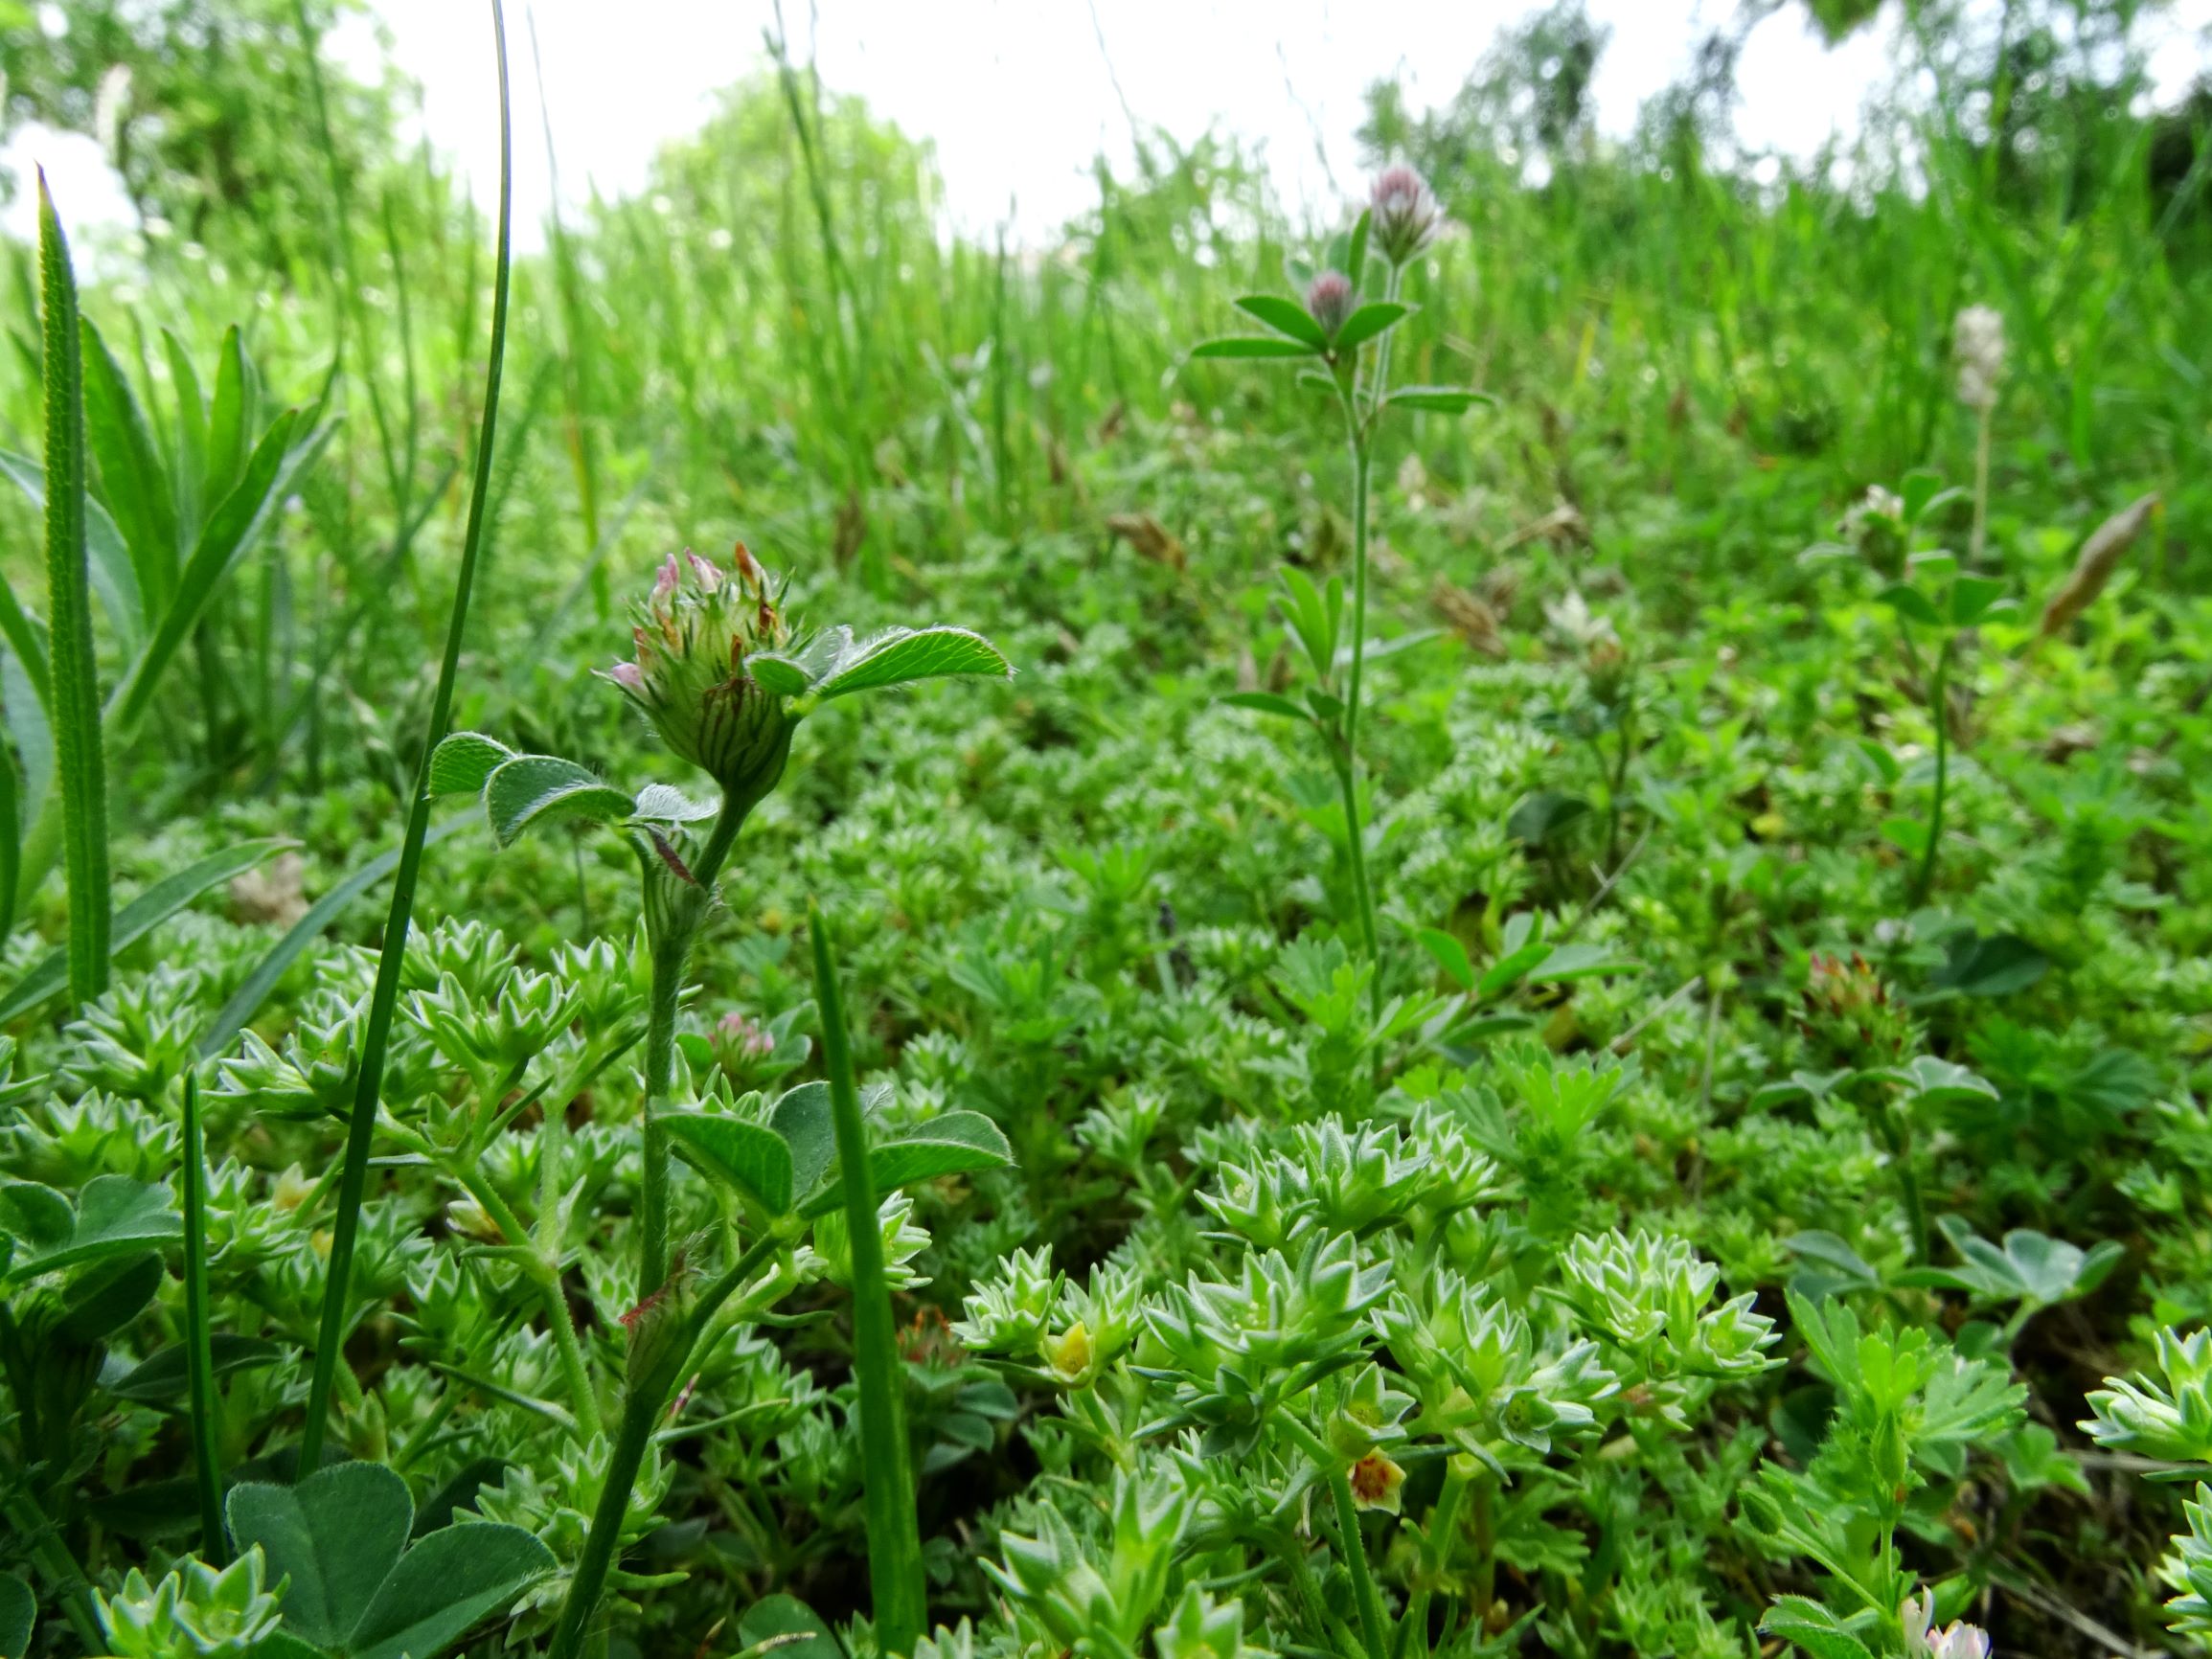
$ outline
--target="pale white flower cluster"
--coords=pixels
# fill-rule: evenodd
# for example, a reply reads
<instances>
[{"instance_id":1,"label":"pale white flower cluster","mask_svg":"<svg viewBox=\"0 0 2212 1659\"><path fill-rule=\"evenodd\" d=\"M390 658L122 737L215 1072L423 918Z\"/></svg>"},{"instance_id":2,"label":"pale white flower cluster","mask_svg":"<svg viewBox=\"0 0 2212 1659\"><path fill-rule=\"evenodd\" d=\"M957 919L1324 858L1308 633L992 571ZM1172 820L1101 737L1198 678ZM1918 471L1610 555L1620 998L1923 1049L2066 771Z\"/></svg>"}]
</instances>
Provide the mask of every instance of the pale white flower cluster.
<instances>
[{"instance_id":1,"label":"pale white flower cluster","mask_svg":"<svg viewBox=\"0 0 2212 1659\"><path fill-rule=\"evenodd\" d=\"M1929 1629L1934 1608L1934 1594L1929 1590L1917 1599L1908 1597L1899 1609L1908 1659L1988 1659L1991 1649L1990 1636L1982 1628L1961 1620L1938 1629Z\"/></svg>"},{"instance_id":2,"label":"pale white flower cluster","mask_svg":"<svg viewBox=\"0 0 2212 1659\"><path fill-rule=\"evenodd\" d=\"M1995 407L2004 366L2006 349L2003 316L1989 307L1973 306L1959 311L1954 322L1953 354L1957 369L1956 396L1964 405L1983 413Z\"/></svg>"}]
</instances>

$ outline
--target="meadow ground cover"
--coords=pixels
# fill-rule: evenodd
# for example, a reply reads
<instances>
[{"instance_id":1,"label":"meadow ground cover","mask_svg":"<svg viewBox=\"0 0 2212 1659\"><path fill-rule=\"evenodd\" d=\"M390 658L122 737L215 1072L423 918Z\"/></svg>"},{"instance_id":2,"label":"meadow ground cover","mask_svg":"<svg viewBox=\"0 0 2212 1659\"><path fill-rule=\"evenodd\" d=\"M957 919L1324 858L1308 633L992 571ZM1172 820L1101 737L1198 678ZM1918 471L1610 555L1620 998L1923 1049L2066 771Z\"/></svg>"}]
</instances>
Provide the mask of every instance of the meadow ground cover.
<instances>
[{"instance_id":1,"label":"meadow ground cover","mask_svg":"<svg viewBox=\"0 0 2212 1659\"><path fill-rule=\"evenodd\" d=\"M2212 716L2209 100L2152 104L2126 4L1913 8L1897 88L1851 148L1778 168L1728 141L1737 20L1624 145L1595 138L1586 98L1603 37L1570 3L1520 26L1439 110L1371 97L1373 170L1327 223L1292 224L1233 147L1155 134L1049 247L946 235L926 151L821 83L781 42L639 193L555 221L543 256L512 259L510 216L396 137L405 90L335 70L323 0L147 8L88 0L56 29L0 31L9 111L103 133L142 220L127 248L71 247L66 199L8 263L0 487L0 1655L790 1655L788 1659L1409 1659L1514 1652L1818 1658L2187 1653L2212 1632ZM1812 8L1839 35L1871 8Z\"/></svg>"}]
</instances>

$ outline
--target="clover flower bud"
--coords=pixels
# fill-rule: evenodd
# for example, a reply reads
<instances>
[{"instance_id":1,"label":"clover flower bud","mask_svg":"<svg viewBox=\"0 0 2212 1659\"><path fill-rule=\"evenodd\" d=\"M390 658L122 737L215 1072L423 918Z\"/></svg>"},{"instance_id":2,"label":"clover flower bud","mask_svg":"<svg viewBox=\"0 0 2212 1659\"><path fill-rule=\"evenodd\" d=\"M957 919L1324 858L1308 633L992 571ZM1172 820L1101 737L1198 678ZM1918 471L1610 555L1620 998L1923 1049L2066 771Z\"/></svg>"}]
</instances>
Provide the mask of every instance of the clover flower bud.
<instances>
[{"instance_id":1,"label":"clover flower bud","mask_svg":"<svg viewBox=\"0 0 2212 1659\"><path fill-rule=\"evenodd\" d=\"M1308 311L1332 339L1350 316L1355 299L1355 291L1351 280L1342 272L1328 270L1317 275L1310 284L1306 298Z\"/></svg>"},{"instance_id":2,"label":"clover flower bud","mask_svg":"<svg viewBox=\"0 0 2212 1659\"><path fill-rule=\"evenodd\" d=\"M2005 362L2006 349L2003 316L1992 307L1973 306L1959 311L1954 322L1953 352L1957 371L1956 395L1964 405L1985 414L1995 406Z\"/></svg>"},{"instance_id":3,"label":"clover flower bud","mask_svg":"<svg viewBox=\"0 0 2212 1659\"><path fill-rule=\"evenodd\" d=\"M731 1011L718 1019L712 1040L718 1052L726 1049L734 1059L764 1057L774 1050L774 1040L769 1033L740 1011Z\"/></svg>"},{"instance_id":4,"label":"clover flower bud","mask_svg":"<svg viewBox=\"0 0 2212 1659\"><path fill-rule=\"evenodd\" d=\"M1423 175L1408 166L1393 166L1377 176L1371 189L1370 226L1374 245L1393 266L1403 266L1430 241L1437 220L1437 202Z\"/></svg>"},{"instance_id":5,"label":"clover flower bud","mask_svg":"<svg viewBox=\"0 0 2212 1659\"><path fill-rule=\"evenodd\" d=\"M1802 1032L1833 1060L1859 1065L1895 1063L1912 1044L1914 1034L1911 1016L1877 971L1856 951L1848 960L1817 952L1811 956L1800 1018Z\"/></svg>"},{"instance_id":6,"label":"clover flower bud","mask_svg":"<svg viewBox=\"0 0 2212 1659\"><path fill-rule=\"evenodd\" d=\"M633 609L635 658L603 671L648 716L673 753L711 773L728 795L748 805L764 797L782 778L795 719L783 698L757 682L746 669L746 658L759 650L780 652L791 642L791 631L774 601L766 574L742 544L736 546L731 574L692 552L671 557L658 569L650 596Z\"/></svg>"}]
</instances>

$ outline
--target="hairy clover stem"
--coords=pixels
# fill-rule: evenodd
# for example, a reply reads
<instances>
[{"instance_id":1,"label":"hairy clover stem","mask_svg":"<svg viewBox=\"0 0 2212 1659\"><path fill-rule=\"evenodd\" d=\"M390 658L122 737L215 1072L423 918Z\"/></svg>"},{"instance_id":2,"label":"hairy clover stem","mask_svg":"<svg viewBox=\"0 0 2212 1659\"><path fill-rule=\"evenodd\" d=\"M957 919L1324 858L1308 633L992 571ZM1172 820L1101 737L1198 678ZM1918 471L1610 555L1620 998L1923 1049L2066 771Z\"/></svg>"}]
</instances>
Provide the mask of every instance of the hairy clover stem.
<instances>
[{"instance_id":1,"label":"hairy clover stem","mask_svg":"<svg viewBox=\"0 0 2212 1659\"><path fill-rule=\"evenodd\" d=\"M724 1303L756 1274L782 1241L770 1234L753 1242L698 1299L678 1338L687 1358L667 1380L657 1374L630 1384L598 1503L548 1649L548 1659L575 1659L582 1648L584 1628L601 1597L657 1420L673 1392L693 1370L696 1345Z\"/></svg>"},{"instance_id":2,"label":"hairy clover stem","mask_svg":"<svg viewBox=\"0 0 2212 1659\"><path fill-rule=\"evenodd\" d=\"M648 1014L640 1217L643 1236L637 1296L641 1302L665 1283L670 1267L669 1149L660 1111L673 1085L675 1024L682 989L702 915L677 917L665 937L653 940ZM691 874L698 886L710 892L758 795L724 791L722 807Z\"/></svg>"}]
</instances>

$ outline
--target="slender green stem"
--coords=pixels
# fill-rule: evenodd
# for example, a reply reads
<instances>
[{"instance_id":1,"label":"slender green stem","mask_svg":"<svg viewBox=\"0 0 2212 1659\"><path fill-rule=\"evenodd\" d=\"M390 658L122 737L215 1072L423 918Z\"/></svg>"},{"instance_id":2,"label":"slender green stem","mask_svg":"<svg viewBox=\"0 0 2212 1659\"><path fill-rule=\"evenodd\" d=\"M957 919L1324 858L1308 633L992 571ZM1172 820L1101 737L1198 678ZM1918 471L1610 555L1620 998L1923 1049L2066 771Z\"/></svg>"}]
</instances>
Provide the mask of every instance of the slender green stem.
<instances>
[{"instance_id":1,"label":"slender green stem","mask_svg":"<svg viewBox=\"0 0 2212 1659\"><path fill-rule=\"evenodd\" d=\"M408 1150L429 1161L445 1175L467 1193L518 1255L525 1276L539 1295L547 1326L552 1332L579 1430L586 1440L601 1433L602 1419L573 1319L560 1284L557 1261L535 1247L534 1235L483 1171L480 1164L465 1156L459 1158L434 1145L426 1136L405 1126L388 1125L387 1132Z\"/></svg>"},{"instance_id":2,"label":"slender green stem","mask_svg":"<svg viewBox=\"0 0 2212 1659\"><path fill-rule=\"evenodd\" d=\"M1352 880L1363 948L1371 967L1370 1007L1379 1015L1383 990L1374 900L1368 873L1358 796L1360 760L1358 743L1362 706L1369 580L1369 525L1373 431L1387 393L1389 340L1387 333L1377 347L1374 371L1363 406L1357 382L1350 387L1345 406L1354 474L1353 513L1354 561L1352 634L1343 731L1344 759L1337 771L1345 810ZM1385 300L1396 301L1401 272L1393 266L1386 284Z\"/></svg>"},{"instance_id":3,"label":"slender green stem","mask_svg":"<svg viewBox=\"0 0 2212 1659\"><path fill-rule=\"evenodd\" d=\"M1355 1586L1356 1602L1366 1659L1388 1659L1388 1626L1366 1556L1356 1505L1343 1463L1319 1437L1291 1412L1286 1411L1276 1415L1276 1424L1322 1475L1332 1496L1341 1553Z\"/></svg>"},{"instance_id":4,"label":"slender green stem","mask_svg":"<svg viewBox=\"0 0 2212 1659\"><path fill-rule=\"evenodd\" d=\"M1368 564L1366 529L1370 461L1365 442L1356 439L1354 449L1355 579L1352 653L1348 681L1342 752L1336 767L1345 813L1351 874L1363 952L1374 970L1371 1000L1379 1006L1381 987L1377 926L1365 858L1364 834L1358 800L1359 753L1357 739L1362 687Z\"/></svg>"},{"instance_id":5,"label":"slender green stem","mask_svg":"<svg viewBox=\"0 0 2212 1659\"><path fill-rule=\"evenodd\" d=\"M1619 859L1619 840L1622 822L1622 799L1631 757L1633 738L1633 701L1623 701L1617 726L1618 750L1608 780L1607 847L1605 868L1608 876L1616 870Z\"/></svg>"},{"instance_id":6,"label":"slender green stem","mask_svg":"<svg viewBox=\"0 0 2212 1659\"><path fill-rule=\"evenodd\" d=\"M205 1147L196 1070L186 1072L183 1088L183 1188L185 1314L190 1411L195 1482L203 1530L201 1555L218 1568L227 1562L228 1555L222 1521L207 1251L207 1218Z\"/></svg>"},{"instance_id":7,"label":"slender green stem","mask_svg":"<svg viewBox=\"0 0 2212 1659\"><path fill-rule=\"evenodd\" d=\"M1420 1659L1428 1652L1427 1627L1430 1598L1448 1561L1450 1546L1458 1529L1460 1511L1475 1469L1474 1461L1465 1453L1456 1453L1448 1460L1444 1485L1425 1526L1420 1550L1420 1565L1414 1591L1401 1624L1398 1651Z\"/></svg>"},{"instance_id":8,"label":"slender green stem","mask_svg":"<svg viewBox=\"0 0 2212 1659\"><path fill-rule=\"evenodd\" d=\"M1345 1470L1334 1469L1328 1476L1342 1552L1353 1581L1362 1640L1369 1659L1387 1659L1388 1644L1386 1620L1367 1558L1356 1505Z\"/></svg>"},{"instance_id":9,"label":"slender green stem","mask_svg":"<svg viewBox=\"0 0 2212 1659\"><path fill-rule=\"evenodd\" d=\"M432 756L450 724L454 685L484 534L504 358L511 271L512 150L507 58L501 0L490 0L497 62L501 132L501 181L490 342L471 497L441 667L419 765L362 1048L359 1079L348 1133L314 1362L297 1466L298 1479L318 1468L327 1427L331 1395L348 1327L352 1271L394 1013L430 810L427 772Z\"/></svg>"},{"instance_id":10,"label":"slender green stem","mask_svg":"<svg viewBox=\"0 0 2212 1659\"><path fill-rule=\"evenodd\" d=\"M1927 839L1912 888L1911 900L1915 908L1926 903L1931 890L1943 827L1948 777L1949 733L1948 678L1955 641L1947 638L1937 656L1930 682L1929 706L1934 728L1935 770Z\"/></svg>"},{"instance_id":11,"label":"slender green stem","mask_svg":"<svg viewBox=\"0 0 2212 1659\"><path fill-rule=\"evenodd\" d=\"M103 993L108 980L111 919L102 716L91 622L87 557L85 433L77 289L67 241L41 169L39 175L39 235L44 338L46 527L51 646L51 696L68 901L68 963L72 1001L81 1005ZM34 884L44 868L26 859L25 885Z\"/></svg>"},{"instance_id":12,"label":"slender green stem","mask_svg":"<svg viewBox=\"0 0 2212 1659\"><path fill-rule=\"evenodd\" d=\"M538 1292L548 1327L554 1338L566 1387L582 1438L595 1439L602 1432L602 1418L572 1314L560 1282L557 1262L537 1255L526 1272ZM452 1172L506 1236L527 1250L531 1235L493 1186L475 1172L453 1169Z\"/></svg>"},{"instance_id":13,"label":"slender green stem","mask_svg":"<svg viewBox=\"0 0 2212 1659\"><path fill-rule=\"evenodd\" d=\"M586 1625L597 1606L627 1514L629 1501L660 1415L673 1390L689 1370L689 1365L677 1367L672 1377L659 1376L632 1385L627 1395L600 1498L552 1638L547 1659L575 1659L582 1646ZM750 1280L781 1241L771 1235L755 1242L700 1297L679 1337L687 1355L726 1300Z\"/></svg>"},{"instance_id":14,"label":"slender green stem","mask_svg":"<svg viewBox=\"0 0 2212 1659\"><path fill-rule=\"evenodd\" d=\"M1471 1491L1476 1571L1475 1592L1471 1615L1477 1629L1485 1629L1495 1599L1495 1529L1493 1503L1493 1485L1485 1477L1477 1483Z\"/></svg>"},{"instance_id":15,"label":"slender green stem","mask_svg":"<svg viewBox=\"0 0 2212 1659\"><path fill-rule=\"evenodd\" d=\"M1975 468L1969 560L1970 568L1977 571L1981 568L1985 550L1994 410L1993 406L1984 406L1978 411Z\"/></svg>"},{"instance_id":16,"label":"slender green stem","mask_svg":"<svg viewBox=\"0 0 2212 1659\"><path fill-rule=\"evenodd\" d=\"M903 1416L903 1373L884 1269L877 1199L828 926L818 905L809 905L816 989L852 1261L855 1352L872 1594L878 1641L886 1653L908 1654L926 1628L926 1589L920 1544L914 1479Z\"/></svg>"}]
</instances>

